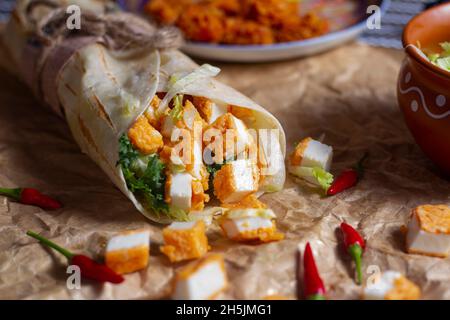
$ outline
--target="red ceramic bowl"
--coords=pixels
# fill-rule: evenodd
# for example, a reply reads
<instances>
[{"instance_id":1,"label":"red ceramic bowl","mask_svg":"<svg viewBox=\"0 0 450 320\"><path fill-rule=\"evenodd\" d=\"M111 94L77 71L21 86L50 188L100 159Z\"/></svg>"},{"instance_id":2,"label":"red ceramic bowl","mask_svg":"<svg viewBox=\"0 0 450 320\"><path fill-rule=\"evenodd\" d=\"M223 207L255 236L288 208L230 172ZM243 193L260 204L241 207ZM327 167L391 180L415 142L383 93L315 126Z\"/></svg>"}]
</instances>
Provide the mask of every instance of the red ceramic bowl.
<instances>
[{"instance_id":1,"label":"red ceramic bowl","mask_svg":"<svg viewBox=\"0 0 450 320\"><path fill-rule=\"evenodd\" d=\"M439 43L450 40L450 2L430 9L413 18L405 28L403 36L403 44L406 52L406 56L399 75L397 90L399 105L404 115L406 123L418 144L427 156L450 177L450 73L430 63L417 47L418 46L431 52L439 52Z\"/></svg>"}]
</instances>

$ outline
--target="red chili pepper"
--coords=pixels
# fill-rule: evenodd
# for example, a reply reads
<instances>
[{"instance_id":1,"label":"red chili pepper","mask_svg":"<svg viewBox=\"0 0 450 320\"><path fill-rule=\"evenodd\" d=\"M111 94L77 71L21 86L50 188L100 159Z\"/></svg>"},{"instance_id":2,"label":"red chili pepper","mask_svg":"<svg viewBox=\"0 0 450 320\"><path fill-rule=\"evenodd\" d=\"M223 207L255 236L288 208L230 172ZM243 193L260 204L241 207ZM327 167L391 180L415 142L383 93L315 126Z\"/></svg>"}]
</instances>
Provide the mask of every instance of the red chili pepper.
<instances>
[{"instance_id":1,"label":"red chili pepper","mask_svg":"<svg viewBox=\"0 0 450 320\"><path fill-rule=\"evenodd\" d=\"M99 264L90 258L84 255L76 255L45 238L31 231L27 231L27 235L32 237L38 240L43 244L48 246L54 249L64 255L68 259L70 264L78 266L80 268L81 274L83 277L103 283L104 282L108 282L118 284L124 281L123 275L122 276L103 264Z\"/></svg>"},{"instance_id":2,"label":"red chili pepper","mask_svg":"<svg viewBox=\"0 0 450 320\"><path fill-rule=\"evenodd\" d=\"M325 287L321 278L320 277L315 261L309 242L308 241L305 248L303 261L304 263L304 295L307 300L326 300L325 296L326 292Z\"/></svg>"},{"instance_id":3,"label":"red chili pepper","mask_svg":"<svg viewBox=\"0 0 450 320\"><path fill-rule=\"evenodd\" d=\"M357 283L360 284L362 283L362 279L361 262L363 253L365 249L365 242L361 235L356 231L353 227L346 223L342 223L341 226L340 225L343 235L345 248L354 261L356 266L357 278Z\"/></svg>"},{"instance_id":4,"label":"red chili pepper","mask_svg":"<svg viewBox=\"0 0 450 320\"><path fill-rule=\"evenodd\" d=\"M62 207L61 203L41 193L37 190L32 188L16 188L12 189L4 188L0 188L0 195L4 195L10 197L19 202L24 204L37 206L43 209L48 210L53 210L58 209Z\"/></svg>"},{"instance_id":5,"label":"red chili pepper","mask_svg":"<svg viewBox=\"0 0 450 320\"><path fill-rule=\"evenodd\" d=\"M327 192L327 196L332 196L344 191L356 185L358 181L362 178L364 171L363 163L368 156L367 152L360 160L354 168L348 169L344 171L335 179L330 187Z\"/></svg>"}]
</instances>

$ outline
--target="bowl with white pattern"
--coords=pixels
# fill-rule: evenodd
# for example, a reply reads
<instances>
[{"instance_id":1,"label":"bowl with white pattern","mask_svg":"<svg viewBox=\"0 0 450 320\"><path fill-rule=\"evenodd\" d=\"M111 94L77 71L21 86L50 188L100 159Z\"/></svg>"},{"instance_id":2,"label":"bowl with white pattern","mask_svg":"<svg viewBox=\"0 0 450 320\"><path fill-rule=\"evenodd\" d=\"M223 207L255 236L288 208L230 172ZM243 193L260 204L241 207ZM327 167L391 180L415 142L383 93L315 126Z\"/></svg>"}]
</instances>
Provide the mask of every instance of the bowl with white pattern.
<instances>
[{"instance_id":1,"label":"bowl with white pattern","mask_svg":"<svg viewBox=\"0 0 450 320\"><path fill-rule=\"evenodd\" d=\"M411 20L404 30L403 40L406 56L401 68L397 87L398 101L407 125L419 146L429 158L450 177L450 72L446 71L431 63L423 52L439 50L439 43L450 41L450 2L425 11Z\"/></svg>"}]
</instances>

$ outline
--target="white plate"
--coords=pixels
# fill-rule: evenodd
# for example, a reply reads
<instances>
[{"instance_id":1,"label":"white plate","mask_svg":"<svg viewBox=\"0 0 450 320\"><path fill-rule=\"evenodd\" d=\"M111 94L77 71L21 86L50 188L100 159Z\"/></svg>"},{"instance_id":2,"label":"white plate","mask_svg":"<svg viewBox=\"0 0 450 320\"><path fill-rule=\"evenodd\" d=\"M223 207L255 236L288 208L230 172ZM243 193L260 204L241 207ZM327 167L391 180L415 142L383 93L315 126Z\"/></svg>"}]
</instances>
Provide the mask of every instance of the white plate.
<instances>
[{"instance_id":1,"label":"white plate","mask_svg":"<svg viewBox=\"0 0 450 320\"><path fill-rule=\"evenodd\" d=\"M366 12L367 5L371 3L379 5L383 14L389 5L390 0L366 1L366 4L361 5L361 1L353 1L351 0L347 2L343 1L338 1L340 6L347 6L341 10L334 8L324 13L326 17L335 23L334 30L337 30L320 37L299 41L275 44L271 45L221 45L196 42L188 42L181 49L187 54L199 58L211 60L233 62L265 62L289 59L316 54L330 49L345 43L356 38L367 28ZM349 10L353 10L354 16L365 17L357 19L357 22L349 25L345 25L346 18L339 15L349 15Z\"/></svg>"}]
</instances>

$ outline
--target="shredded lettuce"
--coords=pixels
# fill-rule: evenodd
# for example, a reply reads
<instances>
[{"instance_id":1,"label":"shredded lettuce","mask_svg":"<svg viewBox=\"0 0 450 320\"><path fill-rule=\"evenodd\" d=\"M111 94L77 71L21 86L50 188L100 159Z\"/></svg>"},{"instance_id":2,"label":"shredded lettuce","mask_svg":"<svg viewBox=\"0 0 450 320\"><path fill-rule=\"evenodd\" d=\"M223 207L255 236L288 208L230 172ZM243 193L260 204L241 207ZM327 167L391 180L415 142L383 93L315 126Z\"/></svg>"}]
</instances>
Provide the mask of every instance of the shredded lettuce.
<instances>
[{"instance_id":1,"label":"shredded lettuce","mask_svg":"<svg viewBox=\"0 0 450 320\"><path fill-rule=\"evenodd\" d=\"M441 58L437 59L435 63L440 67L445 70L450 71L450 57L445 57L447 58Z\"/></svg>"},{"instance_id":2,"label":"shredded lettuce","mask_svg":"<svg viewBox=\"0 0 450 320\"><path fill-rule=\"evenodd\" d=\"M300 167L293 167L290 169L291 173L321 188L326 192L330 187L333 182L334 178L332 174L319 167L304 167L298 166Z\"/></svg>"},{"instance_id":3,"label":"shredded lettuce","mask_svg":"<svg viewBox=\"0 0 450 320\"><path fill-rule=\"evenodd\" d=\"M173 107L169 114L173 121L175 123L181 120L183 116L183 95L176 95L173 99Z\"/></svg>"},{"instance_id":4,"label":"shredded lettuce","mask_svg":"<svg viewBox=\"0 0 450 320\"><path fill-rule=\"evenodd\" d=\"M128 188L141 202L145 208L152 211L157 215L165 215L177 221L186 221L188 217L186 212L170 207L164 200L165 187L166 177L164 173L165 166L161 161L158 154L153 154L148 156L144 156L134 149L128 137L124 134L119 138L119 158L118 165L120 165Z\"/></svg>"},{"instance_id":5,"label":"shredded lettuce","mask_svg":"<svg viewBox=\"0 0 450 320\"><path fill-rule=\"evenodd\" d=\"M328 190L333 182L334 178L332 174L326 171L319 167L315 167L311 170L313 171L313 175L317 180L318 184L321 186L323 190L328 191Z\"/></svg>"}]
</instances>

